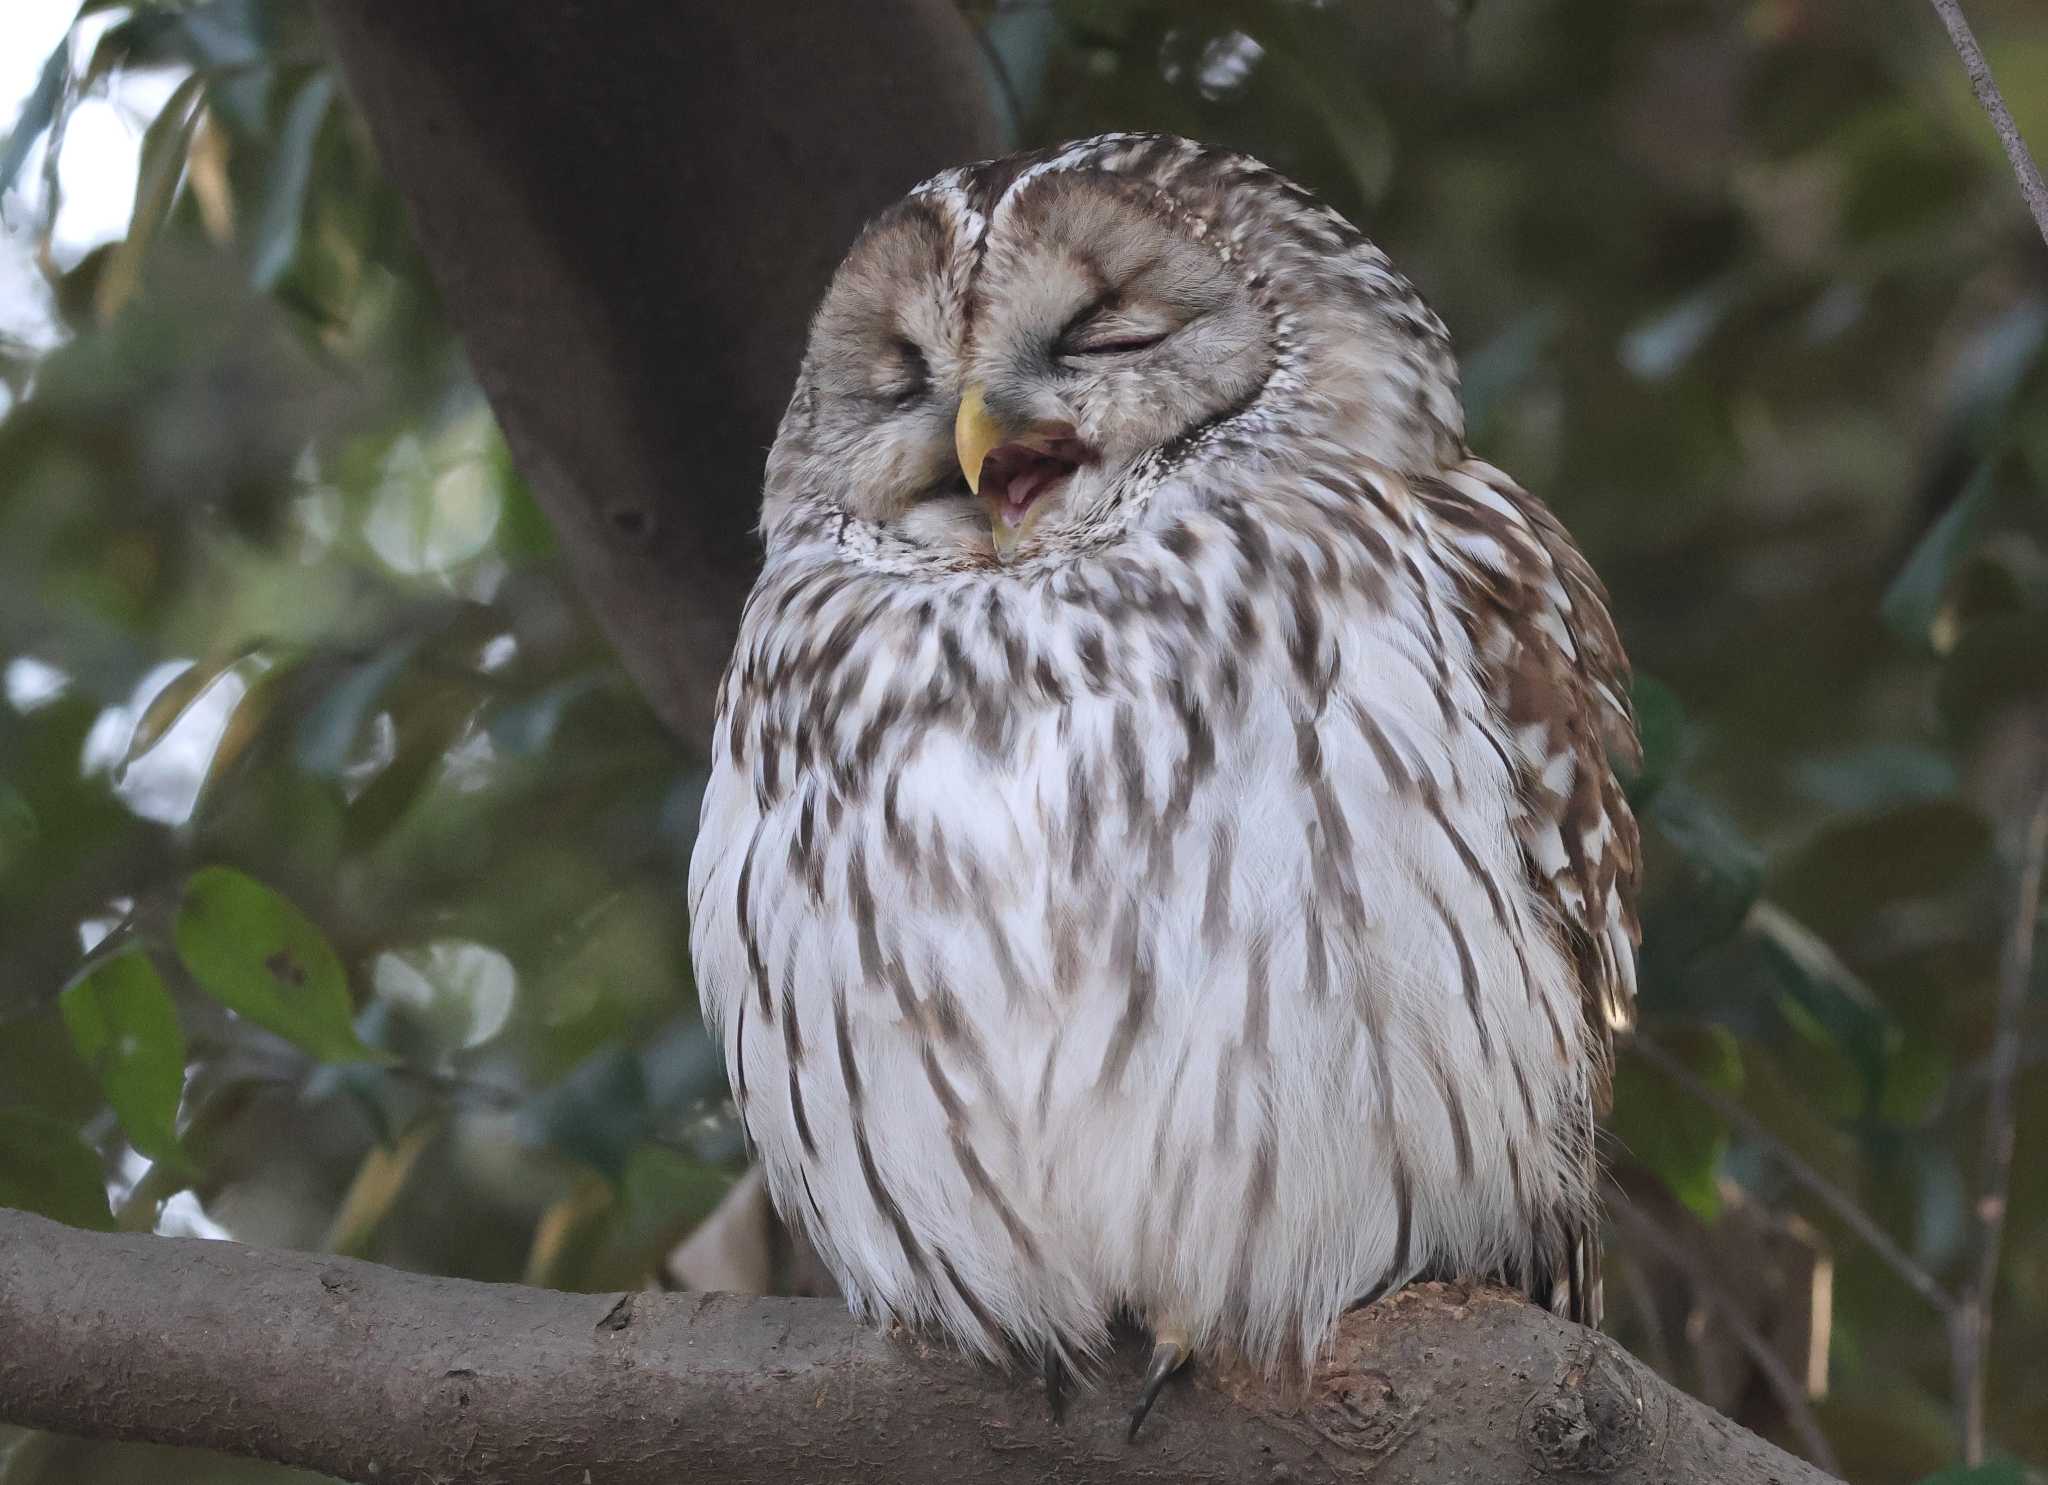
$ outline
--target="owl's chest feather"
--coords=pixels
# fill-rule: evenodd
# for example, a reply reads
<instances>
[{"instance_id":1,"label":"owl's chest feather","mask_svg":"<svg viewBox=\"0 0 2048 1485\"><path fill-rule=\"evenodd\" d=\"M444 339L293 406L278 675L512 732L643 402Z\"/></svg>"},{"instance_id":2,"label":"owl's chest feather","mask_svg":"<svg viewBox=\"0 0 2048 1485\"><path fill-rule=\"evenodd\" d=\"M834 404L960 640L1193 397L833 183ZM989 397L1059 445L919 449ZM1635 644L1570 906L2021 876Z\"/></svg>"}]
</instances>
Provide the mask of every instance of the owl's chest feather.
<instances>
[{"instance_id":1,"label":"owl's chest feather","mask_svg":"<svg viewBox=\"0 0 2048 1485\"><path fill-rule=\"evenodd\" d=\"M1334 708L1372 706L1423 744L1431 731L1456 725L1455 709L1485 714L1469 677L1471 646L1447 615L1448 585L1415 556L1422 544L1358 530L1272 528L1238 506L1194 514L1160 535L1139 534L1114 553L1038 574L975 570L907 581L815 552L770 571L753 599L721 700L722 761L749 774L765 808L808 779L853 803L867 791L885 757L899 765L938 740L967 747L988 769L1018 777L1083 766L1124 788L1135 808L1137 779L1177 748L1181 776L1156 803L1185 798L1218 763L1219 741L1242 762L1264 750L1304 747ZM1315 758L1301 758L1304 779L1315 774Z\"/></svg>"},{"instance_id":2,"label":"owl's chest feather","mask_svg":"<svg viewBox=\"0 0 2048 1485\"><path fill-rule=\"evenodd\" d=\"M962 576L937 585L861 582L829 569L771 571L756 596L728 684L693 880L693 937L707 1009L727 1047L737 1099L780 1199L810 1225L860 1305L937 1316L970 1340L978 1323L938 1256L989 1258L960 1283L1015 1330L1087 1336L1116 1295L1182 1311L1265 1355L1370 1289L1435 1261L1480 1273L1544 1210L1572 1197L1585 1058L1561 1029L1575 992L1517 871L1502 738L1433 570L1358 546L1244 528L1216 515L1152 554L1024 582ZM1178 1229L1229 1235L1176 1255Z\"/></svg>"},{"instance_id":3,"label":"owl's chest feather","mask_svg":"<svg viewBox=\"0 0 2048 1485\"><path fill-rule=\"evenodd\" d=\"M771 1009L764 940L798 944L783 961L833 965L854 984L886 990L877 1011L915 1034L1012 1020L1083 1028L1106 1048L1094 1076L1114 1085L1130 1060L1165 1055L1144 1034L1167 1015L1249 1007L1247 979L1308 996L1351 995L1370 1034L1403 980L1428 980L1446 992L1412 999L1437 1044L1498 1038L1480 1002L1514 993L1561 1027L1554 984L1538 992L1517 935L1544 938L1516 871L1503 745L1465 642L1423 565L1368 545L1291 537L1223 514L1196 519L1142 553L1022 581L968 574L923 586L853 580L827 566L770 574L754 603L729 682L705 828L736 845L740 959Z\"/></svg>"}]
</instances>

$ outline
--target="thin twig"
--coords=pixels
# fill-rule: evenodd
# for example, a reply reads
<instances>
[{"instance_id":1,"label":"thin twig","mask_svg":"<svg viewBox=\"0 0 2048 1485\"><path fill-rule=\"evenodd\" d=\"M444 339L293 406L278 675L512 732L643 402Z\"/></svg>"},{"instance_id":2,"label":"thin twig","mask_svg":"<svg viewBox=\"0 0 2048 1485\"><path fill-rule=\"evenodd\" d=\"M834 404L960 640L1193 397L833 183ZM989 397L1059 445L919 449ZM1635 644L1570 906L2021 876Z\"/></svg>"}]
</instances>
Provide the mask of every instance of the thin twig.
<instances>
[{"instance_id":1,"label":"thin twig","mask_svg":"<svg viewBox=\"0 0 2048 1485\"><path fill-rule=\"evenodd\" d=\"M1992 1311L2016 1142L2015 1087L2020 1058L2020 1022L2031 979L2043 893L2044 858L2048 858L2048 782L2044 782L2021 840L2014 914L2003 950L1986 1108L1980 1193L1974 1212L1981 1226L1976 1268L1952 1320L1958 1415L1965 1463L1974 1466L1983 1462L1987 1366Z\"/></svg>"},{"instance_id":2,"label":"thin twig","mask_svg":"<svg viewBox=\"0 0 2048 1485\"><path fill-rule=\"evenodd\" d=\"M2013 1097L2020 1057L2018 1022L2030 979L2042 893L2043 858L2048 852L2048 787L2042 789L2022 845L2015 921L2004 948L1986 1115L1983 1184L1976 1212L1981 1229L1977 1268L1947 1320L1964 1463L1973 1467L1983 1461L1991 1306L2000 1254L2016 1133ZM2039 233L2048 244L2048 187L2002 97L1981 48L1957 0L1931 0L1969 77L1973 93L1993 125Z\"/></svg>"},{"instance_id":3,"label":"thin twig","mask_svg":"<svg viewBox=\"0 0 2048 1485\"><path fill-rule=\"evenodd\" d=\"M1767 1338L1757 1328L1725 1284L1720 1281L1705 1258L1636 1203L1624 1197L1608 1205L1632 1241L1640 1241L1685 1273L1697 1296L1717 1310L1740 1345L1760 1371L1810 1461L1832 1475L1841 1475L1841 1465L1813 1410L1804 1385Z\"/></svg>"},{"instance_id":4,"label":"thin twig","mask_svg":"<svg viewBox=\"0 0 2048 1485\"><path fill-rule=\"evenodd\" d=\"M1887 1263L1904 1282L1944 1316L1954 1313L1957 1300L1924 1268L1908 1255L1845 1190L1815 1169L1744 1108L1696 1076L1681 1061L1657 1044L1639 1035L1632 1048L1696 1098L1772 1153L1788 1174L1828 1206L1833 1213Z\"/></svg>"},{"instance_id":5,"label":"thin twig","mask_svg":"<svg viewBox=\"0 0 2048 1485\"><path fill-rule=\"evenodd\" d=\"M1932 1129L1943 1126L1967 1100L1974 1100L1980 1090L1989 1085L1994 1072L1992 1056L1987 1054L1970 1063L1950 1078L1942 1097L1919 1121L1919 1127ZM2048 1065L2048 1043L2028 1044L2023 1041L2018 1054L2017 1072L2023 1074Z\"/></svg>"},{"instance_id":6,"label":"thin twig","mask_svg":"<svg viewBox=\"0 0 2048 1485\"><path fill-rule=\"evenodd\" d=\"M2048 243L2048 186L2009 111L1975 35L1961 11L1958 0L1930 0L1940 16L1969 77L1973 93L1990 120L2017 179L2022 196L2045 243Z\"/></svg>"}]
</instances>

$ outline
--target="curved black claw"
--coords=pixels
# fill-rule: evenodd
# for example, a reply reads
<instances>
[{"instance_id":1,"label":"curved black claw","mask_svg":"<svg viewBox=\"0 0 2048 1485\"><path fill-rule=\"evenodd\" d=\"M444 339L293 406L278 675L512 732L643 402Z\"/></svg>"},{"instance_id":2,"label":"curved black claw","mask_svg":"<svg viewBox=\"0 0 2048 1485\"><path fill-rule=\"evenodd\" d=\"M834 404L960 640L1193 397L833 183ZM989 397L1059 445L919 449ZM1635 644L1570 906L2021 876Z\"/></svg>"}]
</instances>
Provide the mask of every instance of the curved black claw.
<instances>
[{"instance_id":1,"label":"curved black claw","mask_svg":"<svg viewBox=\"0 0 2048 1485\"><path fill-rule=\"evenodd\" d=\"M1138 1399L1130 1417L1127 1433L1127 1442L1133 1442L1167 1381L1188 1357L1187 1345L1175 1340L1160 1337L1154 1344Z\"/></svg>"}]
</instances>

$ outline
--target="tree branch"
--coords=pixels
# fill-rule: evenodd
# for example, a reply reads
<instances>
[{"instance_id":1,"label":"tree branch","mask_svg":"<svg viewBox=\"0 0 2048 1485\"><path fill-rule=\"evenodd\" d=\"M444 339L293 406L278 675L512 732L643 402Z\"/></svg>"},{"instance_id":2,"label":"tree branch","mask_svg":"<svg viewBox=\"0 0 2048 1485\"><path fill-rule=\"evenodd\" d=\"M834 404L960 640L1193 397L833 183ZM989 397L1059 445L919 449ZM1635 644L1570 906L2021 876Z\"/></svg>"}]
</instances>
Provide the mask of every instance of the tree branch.
<instances>
[{"instance_id":1,"label":"tree branch","mask_svg":"<svg viewBox=\"0 0 2048 1485\"><path fill-rule=\"evenodd\" d=\"M837 263L866 219L934 170L1001 150L973 35L947 0L871 0L858 6L794 0L586 7L498 0L323 0L320 14L388 172L406 199L417 240L518 462L552 524L575 581L655 709L684 741L700 745L757 558L753 535L766 452L793 384L809 316Z\"/></svg>"},{"instance_id":2,"label":"tree branch","mask_svg":"<svg viewBox=\"0 0 2048 1485\"><path fill-rule=\"evenodd\" d=\"M1094 1482L1150 1480L1407 1484L1597 1477L1614 1483L1822 1485L1828 1478L1679 1393L1606 1339L1503 1294L1425 1286L1347 1317L1332 1354L1295 1401L1245 1375L1209 1369L1172 1388L1135 1446L1123 1443L1124 1413L1137 1376L1124 1357L1054 1425L1037 1381L997 1373L910 1338L874 1334L829 1301L648 1294L579 1295L424 1276L352 1261L193 1240L87 1233L0 1209L0 1419L82 1435L210 1447L382 1484L526 1485L783 1482Z\"/></svg>"},{"instance_id":3,"label":"tree branch","mask_svg":"<svg viewBox=\"0 0 2048 1485\"><path fill-rule=\"evenodd\" d=\"M1998 1273L2017 1131L2014 1097L2020 1050L2020 1023L2033 972L2034 951L2043 900L2044 862L2048 862L2048 780L2044 780L2021 832L2013 916L2003 948L1986 1108L1980 1194L1974 1210L1980 1226L1976 1266L1952 1318L1958 1416L1965 1464L1981 1464L1985 1451L1985 1408L1992 1307Z\"/></svg>"},{"instance_id":4,"label":"tree branch","mask_svg":"<svg viewBox=\"0 0 2048 1485\"><path fill-rule=\"evenodd\" d=\"M1931 0L1967 73L1975 97L1990 120L2012 168L2025 203L2045 243L2048 243L2048 188L2006 104L1958 0Z\"/></svg>"}]
</instances>

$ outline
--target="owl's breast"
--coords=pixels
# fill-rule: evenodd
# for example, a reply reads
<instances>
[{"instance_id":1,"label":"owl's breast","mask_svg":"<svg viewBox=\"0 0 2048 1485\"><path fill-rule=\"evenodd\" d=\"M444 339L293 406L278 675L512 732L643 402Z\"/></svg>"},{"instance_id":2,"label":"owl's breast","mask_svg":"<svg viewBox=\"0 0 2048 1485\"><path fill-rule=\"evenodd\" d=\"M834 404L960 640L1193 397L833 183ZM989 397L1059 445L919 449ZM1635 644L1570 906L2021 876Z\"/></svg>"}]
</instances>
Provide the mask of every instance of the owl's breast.
<instances>
[{"instance_id":1,"label":"owl's breast","mask_svg":"<svg viewBox=\"0 0 2048 1485\"><path fill-rule=\"evenodd\" d=\"M1474 669L1430 582L1372 601L1324 578L1316 547L1266 549L1263 581L1248 581L1227 526L1218 521L1175 563L1104 568L1043 585L999 581L920 589L811 579L757 595L729 683L692 877L694 947L706 1007L726 1047L736 1098L783 1209L808 1227L859 1307L931 1320L993 1354L999 1332L1089 1344L1118 1304L1174 1312L1264 1358L1317 1333L1346 1303L1433 1266L1486 1273L1526 1250L1541 1212L1570 1201L1584 1139L1585 1052L1561 1030L1574 1005L1571 978L1519 874L1502 741Z\"/></svg>"}]
</instances>

